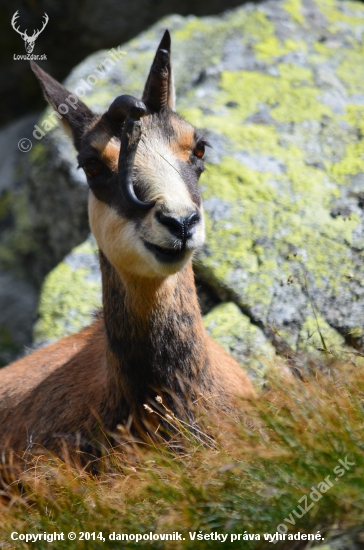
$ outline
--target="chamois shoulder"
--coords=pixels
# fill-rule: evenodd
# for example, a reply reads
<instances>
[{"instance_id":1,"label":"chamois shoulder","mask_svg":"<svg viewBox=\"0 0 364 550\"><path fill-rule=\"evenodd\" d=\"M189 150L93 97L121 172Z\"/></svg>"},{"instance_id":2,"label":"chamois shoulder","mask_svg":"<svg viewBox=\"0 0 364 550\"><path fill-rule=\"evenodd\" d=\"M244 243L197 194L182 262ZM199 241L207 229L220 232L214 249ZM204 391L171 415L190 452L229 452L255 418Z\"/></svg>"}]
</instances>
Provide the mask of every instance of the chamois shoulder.
<instances>
[{"instance_id":1,"label":"chamois shoulder","mask_svg":"<svg viewBox=\"0 0 364 550\"><path fill-rule=\"evenodd\" d=\"M79 332L63 338L59 341L45 348L40 349L0 370L0 410L9 406L14 406L22 400L45 380L49 378L58 371L66 371L66 365L73 365L75 375L84 366L80 363L89 355L97 353L97 349L103 350L104 338L104 326L103 319L99 318L90 326L85 328ZM20 380L24 382L20 385Z\"/></svg>"},{"instance_id":2,"label":"chamois shoulder","mask_svg":"<svg viewBox=\"0 0 364 550\"><path fill-rule=\"evenodd\" d=\"M0 371L0 413L2 422L0 438L0 443L3 447L17 451L38 444L57 452L63 436L68 438L77 432L77 427L82 426L84 434L93 431L107 400L110 377L106 367L103 320L99 319L91 326L74 335L65 338L50 347L40 350Z\"/></svg>"}]
</instances>

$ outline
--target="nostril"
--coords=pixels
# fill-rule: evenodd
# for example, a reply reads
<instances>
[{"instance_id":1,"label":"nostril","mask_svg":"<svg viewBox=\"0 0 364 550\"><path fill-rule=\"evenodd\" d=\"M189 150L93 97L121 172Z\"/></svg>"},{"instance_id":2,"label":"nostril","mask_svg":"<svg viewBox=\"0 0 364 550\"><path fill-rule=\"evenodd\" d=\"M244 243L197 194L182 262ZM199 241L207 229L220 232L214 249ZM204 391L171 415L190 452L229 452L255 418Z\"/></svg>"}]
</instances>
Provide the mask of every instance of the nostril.
<instances>
[{"instance_id":1,"label":"nostril","mask_svg":"<svg viewBox=\"0 0 364 550\"><path fill-rule=\"evenodd\" d=\"M189 217L185 218L177 218L170 216L168 216L160 212L156 213L156 217L160 223L167 227L170 233L184 241L192 236L194 226L199 222L200 218L199 213L192 213Z\"/></svg>"},{"instance_id":2,"label":"nostril","mask_svg":"<svg viewBox=\"0 0 364 550\"><path fill-rule=\"evenodd\" d=\"M182 223L179 219L169 216L165 215L162 213L157 213L157 218L160 223L167 227L172 234L179 237L182 237L184 230L184 225L182 220Z\"/></svg>"},{"instance_id":3,"label":"nostril","mask_svg":"<svg viewBox=\"0 0 364 550\"><path fill-rule=\"evenodd\" d=\"M194 225L200 221L200 215L197 213L193 213L187 218L186 218L184 222L187 227L190 228Z\"/></svg>"}]
</instances>

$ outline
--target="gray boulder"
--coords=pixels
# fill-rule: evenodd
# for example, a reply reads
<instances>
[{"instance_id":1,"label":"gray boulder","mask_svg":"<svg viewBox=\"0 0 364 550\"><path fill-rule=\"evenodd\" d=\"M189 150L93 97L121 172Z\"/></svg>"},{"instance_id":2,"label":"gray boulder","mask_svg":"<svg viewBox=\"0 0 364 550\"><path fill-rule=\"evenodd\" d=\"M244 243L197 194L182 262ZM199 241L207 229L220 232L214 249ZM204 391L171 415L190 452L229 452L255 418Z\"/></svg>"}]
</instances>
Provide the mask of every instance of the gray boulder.
<instances>
[{"instance_id":1,"label":"gray boulder","mask_svg":"<svg viewBox=\"0 0 364 550\"><path fill-rule=\"evenodd\" d=\"M127 53L109 64L110 52L104 51L90 56L70 74L66 84L71 91L84 88L86 103L98 111L105 110L119 93L140 94L155 48L164 29L168 27L172 34L178 111L198 127L204 129L213 148L207 155L209 169L201 179L207 220L207 241L194 262L197 275L221 300L235 304L243 318L242 335L249 325L256 327L257 348L270 341L278 348L317 352L324 347L337 354L347 345L363 351L364 299L363 257L364 239L364 160L363 129L364 81L361 69L361 46L364 29L364 6L357 2L344 3L333 0L328 4L312 0L297 2L267 0L259 4L248 4L223 16L202 18L170 16L119 49ZM27 184L32 224L37 230L42 243L40 257L33 276L38 279L87 235L86 186L82 173L76 172L75 155L66 137L57 127L35 143L28 157ZM50 114L47 110L37 127L48 128ZM216 330L211 310L207 325L212 332ZM231 348L242 349L238 342L225 344ZM37 336L47 338L41 331L39 322ZM216 309L216 319L221 319L221 310Z\"/></svg>"},{"instance_id":2,"label":"gray boulder","mask_svg":"<svg viewBox=\"0 0 364 550\"><path fill-rule=\"evenodd\" d=\"M28 140L39 114L34 114L19 120L3 129L0 133L0 366L7 363L18 354L22 352L24 347L32 343L32 327L37 313L38 287L29 275L29 267L32 257L36 250L37 246L32 234L27 201L24 189L24 176L23 165L29 144Z\"/></svg>"}]
</instances>

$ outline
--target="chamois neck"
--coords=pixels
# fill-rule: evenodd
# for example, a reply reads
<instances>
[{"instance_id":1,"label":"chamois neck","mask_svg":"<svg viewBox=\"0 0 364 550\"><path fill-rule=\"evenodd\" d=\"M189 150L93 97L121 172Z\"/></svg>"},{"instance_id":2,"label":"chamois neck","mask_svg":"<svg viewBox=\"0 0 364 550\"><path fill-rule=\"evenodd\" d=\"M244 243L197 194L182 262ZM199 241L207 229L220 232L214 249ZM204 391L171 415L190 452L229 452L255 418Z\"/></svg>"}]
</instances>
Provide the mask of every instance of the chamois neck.
<instances>
[{"instance_id":1,"label":"chamois neck","mask_svg":"<svg viewBox=\"0 0 364 550\"><path fill-rule=\"evenodd\" d=\"M100 250L100 261L103 285L103 296L104 318L108 343L108 361L120 390L132 409L154 398L157 393L178 394L192 391L192 386L202 387L208 367L206 348L206 335L198 303L191 263L183 271L163 279L145 279L120 275Z\"/></svg>"}]
</instances>

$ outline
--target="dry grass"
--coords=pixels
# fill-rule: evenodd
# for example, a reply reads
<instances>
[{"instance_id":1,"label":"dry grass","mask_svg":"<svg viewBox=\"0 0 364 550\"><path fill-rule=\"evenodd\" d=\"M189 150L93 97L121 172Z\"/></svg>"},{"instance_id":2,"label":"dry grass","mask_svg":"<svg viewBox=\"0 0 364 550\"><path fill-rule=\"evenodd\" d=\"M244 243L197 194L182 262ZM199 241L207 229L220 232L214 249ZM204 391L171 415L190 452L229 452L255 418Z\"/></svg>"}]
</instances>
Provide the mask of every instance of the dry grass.
<instances>
[{"instance_id":1,"label":"dry grass","mask_svg":"<svg viewBox=\"0 0 364 550\"><path fill-rule=\"evenodd\" d=\"M364 390L364 362L359 356L346 360L325 358L319 369L310 364L310 372L303 382L273 369L267 379L266 386L256 403L243 403L239 419L220 418L219 425L207 416L201 419L202 430L214 439L190 432L184 424L171 420L179 434L179 440L183 445L177 453L162 445L130 446L113 451L102 459L102 473L96 476L54 458L35 457L24 466L24 471L13 480L10 472L3 469L3 477L7 475L6 503L3 507L0 537L4 541L3 548L28 548L29 544L18 541L8 545L11 532L103 532L106 542L95 541L81 542L59 541L52 546L58 549L92 548L216 548L223 544L210 540L190 542L188 533L196 531L227 533L275 533L277 525L284 523L289 527L289 533L300 531L314 534L318 529L327 538L328 533L364 523L364 479L362 474L364 458L363 406ZM125 543L109 541L108 534L113 531L120 533L182 532L186 541ZM310 499L311 487L323 482L329 474L332 485L301 519L291 514L305 494ZM346 456L354 464L335 480L334 470ZM264 541L244 542L244 548L266 548L268 544ZM242 547L243 543L231 542L229 536L223 548ZM39 549L48 548L50 543L39 541L32 546ZM293 527L284 519L290 516L297 522Z\"/></svg>"}]
</instances>

